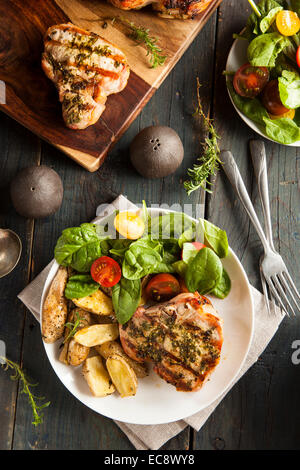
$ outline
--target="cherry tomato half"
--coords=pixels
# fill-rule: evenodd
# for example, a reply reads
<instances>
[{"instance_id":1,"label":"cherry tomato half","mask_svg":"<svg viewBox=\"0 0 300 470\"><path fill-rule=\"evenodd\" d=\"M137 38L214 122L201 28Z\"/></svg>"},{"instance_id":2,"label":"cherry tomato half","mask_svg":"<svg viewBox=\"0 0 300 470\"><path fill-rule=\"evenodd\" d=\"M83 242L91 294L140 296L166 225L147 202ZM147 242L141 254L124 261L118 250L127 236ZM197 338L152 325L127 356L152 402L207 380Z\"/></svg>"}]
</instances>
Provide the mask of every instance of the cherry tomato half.
<instances>
[{"instance_id":1,"label":"cherry tomato half","mask_svg":"<svg viewBox=\"0 0 300 470\"><path fill-rule=\"evenodd\" d=\"M248 63L239 68L234 76L233 83L234 89L239 95L244 97L253 98L259 94L263 89L266 85L269 79L269 70L265 67L254 67Z\"/></svg>"},{"instance_id":2,"label":"cherry tomato half","mask_svg":"<svg viewBox=\"0 0 300 470\"><path fill-rule=\"evenodd\" d=\"M278 30L282 35L287 36L292 36L298 33L298 32L300 28L300 21L298 16L296 12L289 10L282 10L277 14L276 19L276 25Z\"/></svg>"},{"instance_id":3,"label":"cherry tomato half","mask_svg":"<svg viewBox=\"0 0 300 470\"><path fill-rule=\"evenodd\" d=\"M262 96L262 102L268 113L277 116L287 113L289 109L285 107L282 103L280 99L278 84L278 80L271 80L266 86L263 91Z\"/></svg>"},{"instance_id":4,"label":"cherry tomato half","mask_svg":"<svg viewBox=\"0 0 300 470\"><path fill-rule=\"evenodd\" d=\"M300 45L297 50L296 57L296 59L298 67L300 67Z\"/></svg>"},{"instance_id":5,"label":"cherry tomato half","mask_svg":"<svg viewBox=\"0 0 300 470\"><path fill-rule=\"evenodd\" d=\"M155 301L166 301L174 297L180 293L181 289L178 281L173 275L169 274L158 274L151 279L148 283L145 290L147 298L149 298Z\"/></svg>"},{"instance_id":6,"label":"cherry tomato half","mask_svg":"<svg viewBox=\"0 0 300 470\"><path fill-rule=\"evenodd\" d=\"M104 287L111 287L118 283L121 277L121 269L118 263L114 259L104 256L99 258L94 261L91 267L91 275L95 282L97 282Z\"/></svg>"},{"instance_id":7,"label":"cherry tomato half","mask_svg":"<svg viewBox=\"0 0 300 470\"><path fill-rule=\"evenodd\" d=\"M124 237L128 239L135 240L139 238L143 235L145 228L144 222L135 212L125 211L126 212L121 212L116 216L114 221L114 225L117 231Z\"/></svg>"}]
</instances>

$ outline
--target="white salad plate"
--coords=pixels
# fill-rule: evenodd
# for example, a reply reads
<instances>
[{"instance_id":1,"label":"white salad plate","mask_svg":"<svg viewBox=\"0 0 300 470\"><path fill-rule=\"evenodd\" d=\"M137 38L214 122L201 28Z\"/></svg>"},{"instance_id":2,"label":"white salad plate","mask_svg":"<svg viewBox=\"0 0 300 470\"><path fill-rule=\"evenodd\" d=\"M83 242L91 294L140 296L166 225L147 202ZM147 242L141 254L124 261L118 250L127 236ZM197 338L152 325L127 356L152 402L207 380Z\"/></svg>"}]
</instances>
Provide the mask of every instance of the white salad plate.
<instances>
[{"instance_id":1,"label":"white salad plate","mask_svg":"<svg viewBox=\"0 0 300 470\"><path fill-rule=\"evenodd\" d=\"M247 57L247 49L249 44L248 41L241 39L236 39L233 43L228 56L226 66L226 72L235 72L244 64L248 62ZM233 101L228 86L227 88L228 93L231 101L234 107L238 114L245 123L253 130L261 136L273 142L279 144L277 142L265 135L257 125L257 124L243 114L237 107ZM289 146L300 147L300 140L291 144L280 144ZM226 82L230 79L227 78Z\"/></svg>"},{"instance_id":2,"label":"white salad plate","mask_svg":"<svg viewBox=\"0 0 300 470\"><path fill-rule=\"evenodd\" d=\"M117 392L107 397L99 398L92 396L88 386L82 375L81 366L75 367L67 366L59 361L60 345L59 341L53 344L47 344L43 342L49 360L57 376L69 391L82 403L96 412L107 417L120 421L135 424L151 425L172 422L183 419L196 413L213 403L217 399L230 387L242 367L249 350L253 334L254 320L253 303L248 279L243 267L233 251L229 248L229 255L221 262L231 278L232 287L229 295L223 300L211 297L212 302L223 322L224 343L222 349L220 362L208 380L198 392L177 392L174 386L168 384L154 373L150 365L150 374L146 378L138 379L138 390L134 397L121 398ZM45 283L42 296L40 313L42 318L42 307L50 285L60 265L55 261ZM168 211L160 209L149 209L150 215L157 215Z\"/></svg>"}]
</instances>

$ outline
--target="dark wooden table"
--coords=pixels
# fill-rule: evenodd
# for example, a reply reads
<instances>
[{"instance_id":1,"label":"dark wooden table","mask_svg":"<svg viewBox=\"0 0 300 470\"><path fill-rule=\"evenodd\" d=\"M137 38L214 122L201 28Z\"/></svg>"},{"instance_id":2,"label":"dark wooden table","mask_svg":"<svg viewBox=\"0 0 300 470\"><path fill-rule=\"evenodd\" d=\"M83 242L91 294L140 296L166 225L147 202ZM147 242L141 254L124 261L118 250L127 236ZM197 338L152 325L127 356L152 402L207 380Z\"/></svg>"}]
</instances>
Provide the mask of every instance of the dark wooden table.
<instances>
[{"instance_id":1,"label":"dark wooden table","mask_svg":"<svg viewBox=\"0 0 300 470\"><path fill-rule=\"evenodd\" d=\"M226 229L231 245L239 257L253 285L260 289L258 262L262 247L244 211L235 196L222 171L218 175L213 194L209 196L197 191L188 199L182 185L186 172L200 152L198 136L192 115L195 101L195 86L197 75L202 83L201 94L206 110L210 110L222 139L221 146L233 151L260 218L261 210L248 151L248 141L256 136L239 118L229 102L222 73L232 40L232 33L241 29L249 12L246 1L225 0L162 86L111 153L98 173L90 174L1 113L0 120L1 227L13 229L20 235L23 243L23 251L20 263L12 273L0 281L0 340L5 340L8 358L21 363L31 376L39 382L38 392L51 401L51 407L45 410L44 423L35 429L32 425L31 409L18 383L10 380L8 372L0 371L0 449L132 449L130 442L112 421L93 412L76 400L62 385L47 360L41 339L39 325L16 296L43 268L51 259L55 243L63 228L91 220L98 204L110 201L121 192L136 203L144 199L149 203L199 203L205 199L205 214L208 219ZM300 365L294 365L291 360L293 340L300 339L300 317L284 320L278 332L258 361L233 388L198 433L188 428L165 445L165 449L300 449L299 420ZM299 151L295 148L281 146L266 141L273 229L276 246L284 257L293 277L300 289L300 194L299 190L300 162ZM12 178L20 169L33 164L44 164L56 169L64 183L64 199L61 209L51 218L36 221L26 220L15 213L7 197L8 186ZM182 167L172 176L159 180L146 180L139 176L131 166L128 156L128 146L139 130L151 124L169 125L178 132L184 142L185 156Z\"/></svg>"}]
</instances>

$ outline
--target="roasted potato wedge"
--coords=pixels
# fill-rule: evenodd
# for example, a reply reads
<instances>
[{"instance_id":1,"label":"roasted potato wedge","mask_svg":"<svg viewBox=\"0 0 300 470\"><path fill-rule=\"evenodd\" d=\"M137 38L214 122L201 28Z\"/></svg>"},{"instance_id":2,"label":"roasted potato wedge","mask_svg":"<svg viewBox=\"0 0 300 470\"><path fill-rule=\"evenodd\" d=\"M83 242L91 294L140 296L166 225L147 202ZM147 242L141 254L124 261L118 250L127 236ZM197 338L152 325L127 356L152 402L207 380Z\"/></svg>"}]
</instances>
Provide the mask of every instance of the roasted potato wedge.
<instances>
[{"instance_id":1,"label":"roasted potato wedge","mask_svg":"<svg viewBox=\"0 0 300 470\"><path fill-rule=\"evenodd\" d=\"M66 267L59 267L58 271L53 280L43 306L42 319L42 334L43 340L47 343L54 343L63 336L65 323L66 321L68 311L67 306L67 300L64 296L64 292L68 276Z\"/></svg>"},{"instance_id":2,"label":"roasted potato wedge","mask_svg":"<svg viewBox=\"0 0 300 470\"><path fill-rule=\"evenodd\" d=\"M116 390L110 378L108 373L104 367L100 356L95 356L86 359L83 364L82 369L83 375L86 380L91 391L94 396L98 397L102 397L111 394Z\"/></svg>"},{"instance_id":3,"label":"roasted potato wedge","mask_svg":"<svg viewBox=\"0 0 300 470\"><path fill-rule=\"evenodd\" d=\"M126 360L122 356L115 354L108 358L106 362L106 366L112 381L115 387L121 396L121 397L125 397L134 396L137 390L137 378L135 373Z\"/></svg>"},{"instance_id":4,"label":"roasted potato wedge","mask_svg":"<svg viewBox=\"0 0 300 470\"><path fill-rule=\"evenodd\" d=\"M68 364L73 366L77 366L81 364L88 356L90 351L90 348L80 344L72 337L68 343L68 347L67 360ZM91 314L79 308L77 308L71 311L70 318L68 321L73 322L75 321L78 315L80 319L80 323L77 329L78 332L85 327L89 326L92 323ZM66 327L67 332L69 331Z\"/></svg>"},{"instance_id":5,"label":"roasted potato wedge","mask_svg":"<svg viewBox=\"0 0 300 470\"><path fill-rule=\"evenodd\" d=\"M146 367L142 364L135 361L128 357L119 343L115 341L106 342L99 346L94 347L100 355L105 359L111 356L116 354L124 358L134 371L138 379L139 378L145 378L148 374Z\"/></svg>"},{"instance_id":6,"label":"roasted potato wedge","mask_svg":"<svg viewBox=\"0 0 300 470\"><path fill-rule=\"evenodd\" d=\"M77 306L89 312L99 315L114 315L114 312L111 298L106 295L106 294L99 289L91 295L82 298L76 299L72 299L73 303Z\"/></svg>"},{"instance_id":7,"label":"roasted potato wedge","mask_svg":"<svg viewBox=\"0 0 300 470\"><path fill-rule=\"evenodd\" d=\"M69 365L68 358L68 353L69 341L66 341L68 342L64 343L62 348L60 352L59 359L59 361L67 365Z\"/></svg>"},{"instance_id":8,"label":"roasted potato wedge","mask_svg":"<svg viewBox=\"0 0 300 470\"><path fill-rule=\"evenodd\" d=\"M119 335L119 329L117 324L96 324L84 328L79 331L74 335L74 339L80 344L84 346L91 347L103 344L103 343L117 339Z\"/></svg>"}]
</instances>

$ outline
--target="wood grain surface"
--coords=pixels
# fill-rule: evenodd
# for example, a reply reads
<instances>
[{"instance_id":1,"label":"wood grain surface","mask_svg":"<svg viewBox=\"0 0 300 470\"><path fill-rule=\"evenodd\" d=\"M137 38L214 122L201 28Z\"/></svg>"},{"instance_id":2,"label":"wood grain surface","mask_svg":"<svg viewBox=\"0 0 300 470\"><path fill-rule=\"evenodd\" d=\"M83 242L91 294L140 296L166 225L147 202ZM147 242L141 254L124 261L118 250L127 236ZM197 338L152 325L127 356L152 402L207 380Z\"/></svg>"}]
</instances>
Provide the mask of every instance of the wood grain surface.
<instances>
[{"instance_id":1,"label":"wood grain surface","mask_svg":"<svg viewBox=\"0 0 300 470\"><path fill-rule=\"evenodd\" d=\"M2 110L41 138L54 145L89 171L96 171L103 162L110 148L121 136L143 108L178 60L197 35L221 0L213 0L207 9L197 19L184 21L159 18L156 13L148 9L137 12L123 12L104 1L68 0L45 0L38 2L31 0L0 0L0 79L6 83L6 103L0 106ZM69 22L99 34L119 46L128 57L131 73L127 86L123 92L110 96L103 114L96 124L80 131L68 129L63 122L61 108L54 85L45 76L40 65L43 46L43 36L49 25ZM128 30L112 19L119 15L139 26L150 28L151 34L157 37L160 45L168 57L164 65L154 69L150 67L147 52L142 45L137 45L128 35ZM103 28L105 22L107 27Z\"/></svg>"},{"instance_id":2,"label":"wood grain surface","mask_svg":"<svg viewBox=\"0 0 300 470\"><path fill-rule=\"evenodd\" d=\"M23 243L23 253L18 267L0 282L0 339L6 341L8 357L21 363L35 382L40 382L36 392L51 400L51 405L44 413L44 423L37 428L33 427L31 410L19 384L10 380L9 373L0 369L0 449L85 449L128 450L133 448L127 438L112 421L96 414L77 401L62 385L51 368L44 351L38 323L15 296L52 258L53 249L62 229L93 219L97 204L108 202L122 192L135 203L145 199L148 204L205 203L205 214L208 219L226 229L231 245L241 261L253 285L260 289L258 262L262 247L243 209L236 198L222 171L218 173L212 197L208 197L199 191L188 198L182 186L187 170L199 154L199 131L192 116L196 96L195 79L198 75L202 84L201 95L206 111L210 109L221 138L221 147L232 149L260 219L262 215L248 149L249 139L257 137L238 117L228 98L222 74L234 32L240 31L251 11L246 0L241 1L243 8L235 8L236 0L225 0L148 104L113 149L99 171L89 174L56 149L40 140L4 114L0 114L0 165L1 171L0 194L0 226L13 229L20 235ZM300 339L300 316L284 320L274 338L256 363L228 394L198 433L188 428L164 445L165 450L204 449L300 449L299 419L300 365L294 365L291 360L293 340ZM272 220L275 241L300 290L300 182L300 153L298 148L285 147L265 140L267 154ZM64 200L60 211L50 218L37 221L23 219L15 213L7 196L7 188L13 176L23 167L42 164L52 166L60 175L64 184ZM128 147L134 136L143 128L153 124L169 125L178 132L184 144L186 154L182 165L171 177L155 180L147 180L138 175L132 167L128 155Z\"/></svg>"}]
</instances>

